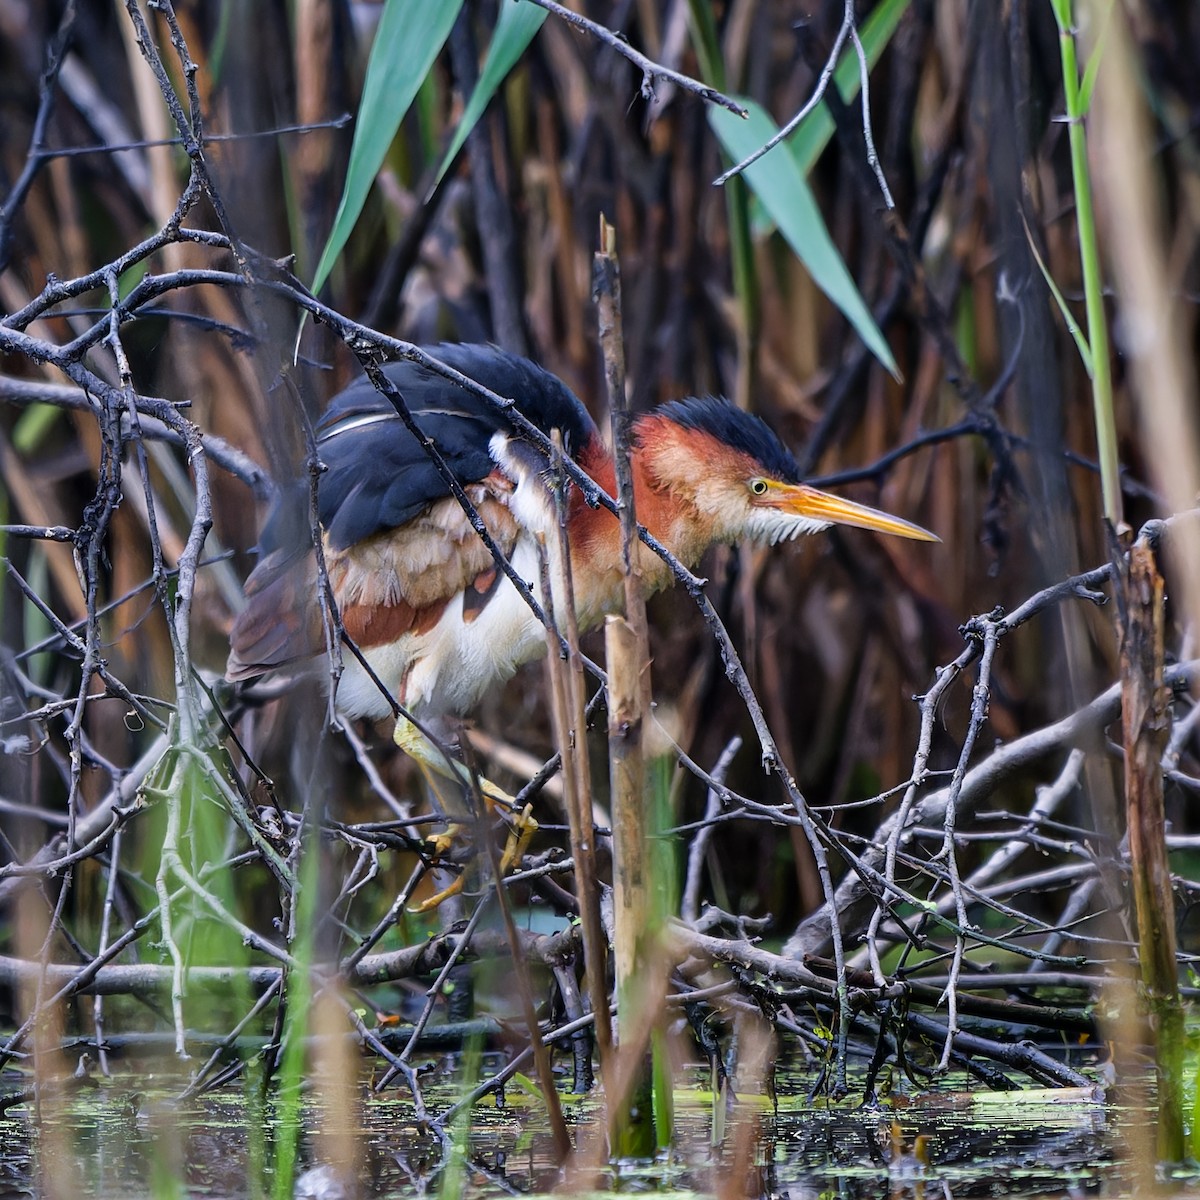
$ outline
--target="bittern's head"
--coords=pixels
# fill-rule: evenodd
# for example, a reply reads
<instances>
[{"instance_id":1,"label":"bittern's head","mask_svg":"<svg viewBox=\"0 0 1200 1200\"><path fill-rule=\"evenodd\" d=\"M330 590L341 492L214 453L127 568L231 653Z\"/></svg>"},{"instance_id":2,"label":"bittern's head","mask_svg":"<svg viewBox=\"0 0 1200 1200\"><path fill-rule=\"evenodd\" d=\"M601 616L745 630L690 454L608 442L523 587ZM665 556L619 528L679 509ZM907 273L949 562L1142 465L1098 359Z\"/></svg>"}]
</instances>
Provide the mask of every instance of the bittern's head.
<instances>
[{"instance_id":1,"label":"bittern's head","mask_svg":"<svg viewBox=\"0 0 1200 1200\"><path fill-rule=\"evenodd\" d=\"M696 540L708 542L750 540L768 544L821 531L836 523L917 540L938 542L938 538L921 527L885 513L818 490L802 483L796 460L764 421L721 399L701 398L669 402L636 421L636 439L640 457L652 486L672 497L676 520L694 522Z\"/></svg>"}]
</instances>

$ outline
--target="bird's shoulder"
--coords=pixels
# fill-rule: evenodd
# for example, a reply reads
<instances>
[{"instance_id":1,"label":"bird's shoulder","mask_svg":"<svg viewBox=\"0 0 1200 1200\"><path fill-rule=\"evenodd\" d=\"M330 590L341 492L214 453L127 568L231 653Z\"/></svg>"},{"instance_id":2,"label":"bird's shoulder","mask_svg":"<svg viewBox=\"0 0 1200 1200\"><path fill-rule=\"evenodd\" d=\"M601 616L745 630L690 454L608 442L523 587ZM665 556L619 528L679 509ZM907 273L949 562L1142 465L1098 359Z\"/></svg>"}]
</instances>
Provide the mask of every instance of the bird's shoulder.
<instances>
[{"instance_id":1,"label":"bird's shoulder","mask_svg":"<svg viewBox=\"0 0 1200 1200\"><path fill-rule=\"evenodd\" d=\"M403 526L451 492L445 478L396 411L389 398L379 393L368 379L362 377L337 396L317 426L317 452L326 469L319 484L319 517L333 547L344 549L383 531ZM435 444L447 467L462 486L485 479L494 468L489 445L497 432L521 435L509 415L468 389L421 364L406 360L385 365L384 374L400 393L418 429ZM487 345L445 344L428 348L429 355L513 403L518 411L541 430L560 429L569 452L577 453L597 432L582 402L558 378L528 360Z\"/></svg>"}]
</instances>

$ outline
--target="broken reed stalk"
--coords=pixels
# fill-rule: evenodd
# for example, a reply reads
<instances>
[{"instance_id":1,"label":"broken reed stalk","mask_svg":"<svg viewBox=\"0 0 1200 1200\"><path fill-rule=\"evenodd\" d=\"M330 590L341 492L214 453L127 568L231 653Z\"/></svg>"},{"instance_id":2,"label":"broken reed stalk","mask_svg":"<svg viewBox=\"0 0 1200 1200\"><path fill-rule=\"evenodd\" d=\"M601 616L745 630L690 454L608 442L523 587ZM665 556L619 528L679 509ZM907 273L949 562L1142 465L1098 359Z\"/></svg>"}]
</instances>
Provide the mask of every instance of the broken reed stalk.
<instances>
[{"instance_id":1,"label":"broken reed stalk","mask_svg":"<svg viewBox=\"0 0 1200 1200\"><path fill-rule=\"evenodd\" d=\"M579 631L575 611L567 529L568 484L564 475L556 489L558 512L560 610L567 629L547 628L548 653L547 668L551 687L553 724L561 758L565 808L567 813L589 997L595 1022L594 1033L602 1070L611 1054L612 1036L607 979L607 948L600 914L595 855L595 826L592 816L589 758L587 744L582 657L579 646ZM547 614L556 614L550 580L546 581L544 606ZM570 654L564 662L558 641L559 632L565 636ZM556 434L556 447L562 449Z\"/></svg>"},{"instance_id":2,"label":"broken reed stalk","mask_svg":"<svg viewBox=\"0 0 1200 1200\"><path fill-rule=\"evenodd\" d=\"M631 1083L609 1098L610 1148L618 1157L649 1157L655 1150L651 1078L641 1063L645 1044L631 1044L630 1033L639 1025L637 1009L648 989L647 934L651 917L645 816L646 774L644 739L650 706L649 646L644 600L637 565L637 526L632 476L629 464L629 416L625 393L625 372L619 272L615 229L601 216L599 251L594 255L593 280L613 436L618 505L620 513L625 600L625 617L609 615L605 625L609 710L609 751L612 800L614 939L616 989L622 1063L630 1066L621 1076Z\"/></svg>"},{"instance_id":3,"label":"broken reed stalk","mask_svg":"<svg viewBox=\"0 0 1200 1200\"><path fill-rule=\"evenodd\" d=\"M1140 966L1156 1048L1158 1110L1157 1131L1159 1160L1181 1162L1184 1153L1182 1069L1185 1041L1184 1018L1178 987L1172 882L1165 837L1162 760L1170 727L1170 695L1163 682L1164 654L1164 587L1151 544L1140 538L1130 551L1116 584L1121 591L1120 613L1123 741L1125 756L1125 791L1132 888L1137 922Z\"/></svg>"}]
</instances>

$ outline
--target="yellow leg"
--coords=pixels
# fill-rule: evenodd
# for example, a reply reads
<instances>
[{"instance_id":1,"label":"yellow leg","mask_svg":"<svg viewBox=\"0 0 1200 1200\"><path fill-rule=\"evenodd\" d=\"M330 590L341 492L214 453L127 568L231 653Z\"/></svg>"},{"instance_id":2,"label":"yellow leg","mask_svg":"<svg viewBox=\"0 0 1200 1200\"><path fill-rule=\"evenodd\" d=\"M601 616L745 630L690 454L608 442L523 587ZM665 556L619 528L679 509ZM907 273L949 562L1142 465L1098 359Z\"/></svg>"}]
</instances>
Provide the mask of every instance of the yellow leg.
<instances>
[{"instance_id":1,"label":"yellow leg","mask_svg":"<svg viewBox=\"0 0 1200 1200\"><path fill-rule=\"evenodd\" d=\"M480 792L490 808L498 808L513 812L518 808L512 796L486 778L472 775L462 763L450 758L415 725L405 717L399 717L392 737L396 745L433 774L451 781L471 793L477 780Z\"/></svg>"},{"instance_id":2,"label":"yellow leg","mask_svg":"<svg viewBox=\"0 0 1200 1200\"><path fill-rule=\"evenodd\" d=\"M422 767L428 775L450 780L458 788L472 790L477 786L488 808L505 812L509 830L505 847L500 860L500 871L502 875L519 864L538 825L529 803L520 810L513 797L486 778L472 775L464 765L446 755L408 719L402 717L397 720L393 738L396 744ZM418 913L429 911L462 890L465 878L460 874L450 885L411 910ZM463 827L456 823L429 839L433 843L435 856L444 856L451 850ZM457 795L448 808L460 808ZM442 791L430 777L431 786L442 796Z\"/></svg>"}]
</instances>

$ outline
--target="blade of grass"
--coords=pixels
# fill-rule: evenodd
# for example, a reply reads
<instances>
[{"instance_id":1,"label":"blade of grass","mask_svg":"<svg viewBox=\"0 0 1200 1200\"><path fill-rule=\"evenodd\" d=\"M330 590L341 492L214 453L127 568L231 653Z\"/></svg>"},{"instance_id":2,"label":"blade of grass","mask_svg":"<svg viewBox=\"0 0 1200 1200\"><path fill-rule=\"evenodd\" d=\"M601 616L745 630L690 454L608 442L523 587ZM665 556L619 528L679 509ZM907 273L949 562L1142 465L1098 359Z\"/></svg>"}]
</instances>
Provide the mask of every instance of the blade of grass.
<instances>
[{"instance_id":1,"label":"blade of grass","mask_svg":"<svg viewBox=\"0 0 1200 1200\"><path fill-rule=\"evenodd\" d=\"M833 241L804 175L792 155L773 153L760 158L745 171L746 178L783 235L819 287L842 312L877 359L897 380L901 377L889 347ZM708 120L733 162L741 162L777 132L774 122L760 106L745 97L739 98L749 112L745 121L716 108L710 109Z\"/></svg>"},{"instance_id":2,"label":"blade of grass","mask_svg":"<svg viewBox=\"0 0 1200 1200\"><path fill-rule=\"evenodd\" d=\"M389 147L420 86L445 43L462 5L462 0L442 0L432 5L423 0L387 0L371 51L358 113L345 186L332 230L321 257L311 288L315 293L320 290L347 241Z\"/></svg>"},{"instance_id":3,"label":"blade of grass","mask_svg":"<svg viewBox=\"0 0 1200 1200\"><path fill-rule=\"evenodd\" d=\"M14 448L21 454L27 456L33 454L41 445L50 432L64 415L66 411L56 405L39 403L29 406L19 417L13 427L12 438Z\"/></svg>"},{"instance_id":4,"label":"blade of grass","mask_svg":"<svg viewBox=\"0 0 1200 1200\"><path fill-rule=\"evenodd\" d=\"M679 897L677 837L668 832L676 823L670 794L675 762L673 756L657 755L649 765L648 817L649 855L652 884L650 898L651 937L658 939L664 934L670 921L679 914ZM667 1151L674 1143L674 1078L665 1027L657 1023L651 1034L652 1082L655 1131L658 1148Z\"/></svg>"},{"instance_id":5,"label":"blade of grass","mask_svg":"<svg viewBox=\"0 0 1200 1200\"><path fill-rule=\"evenodd\" d=\"M507 76L532 41L548 14L547 10L516 0L502 0L499 15L478 82L466 106L438 172L435 188L449 169L470 133Z\"/></svg>"},{"instance_id":6,"label":"blade of grass","mask_svg":"<svg viewBox=\"0 0 1200 1200\"><path fill-rule=\"evenodd\" d=\"M1077 59L1072 0L1051 0L1060 36L1060 49L1080 252L1088 327L1087 339L1093 358L1092 386L1094 416L1102 485L1104 516L1115 531L1123 525L1123 503L1120 484L1120 469L1114 411L1109 341L1092 186L1083 119L1085 114Z\"/></svg>"},{"instance_id":7,"label":"blade of grass","mask_svg":"<svg viewBox=\"0 0 1200 1200\"><path fill-rule=\"evenodd\" d=\"M472 1110L470 1105L463 1105L453 1121L445 1147L442 1173L437 1191L437 1200L461 1200L467 1188L467 1171ZM479 1079L482 1059L481 1037L473 1034L465 1043L462 1056L462 1080L464 1093L469 1091Z\"/></svg>"},{"instance_id":8,"label":"blade of grass","mask_svg":"<svg viewBox=\"0 0 1200 1200\"><path fill-rule=\"evenodd\" d=\"M1112 0L1109 1L1104 10L1099 34L1086 63L1080 88L1080 111L1086 113L1090 111L1093 92L1108 33L1113 6Z\"/></svg>"},{"instance_id":9,"label":"blade of grass","mask_svg":"<svg viewBox=\"0 0 1200 1200\"><path fill-rule=\"evenodd\" d=\"M1093 362L1090 348L1083 332L1070 310L1065 298L1062 294L1040 254L1023 213L1022 218L1029 247L1037 265L1058 307L1069 332L1075 342L1089 378L1093 377Z\"/></svg>"}]
</instances>

